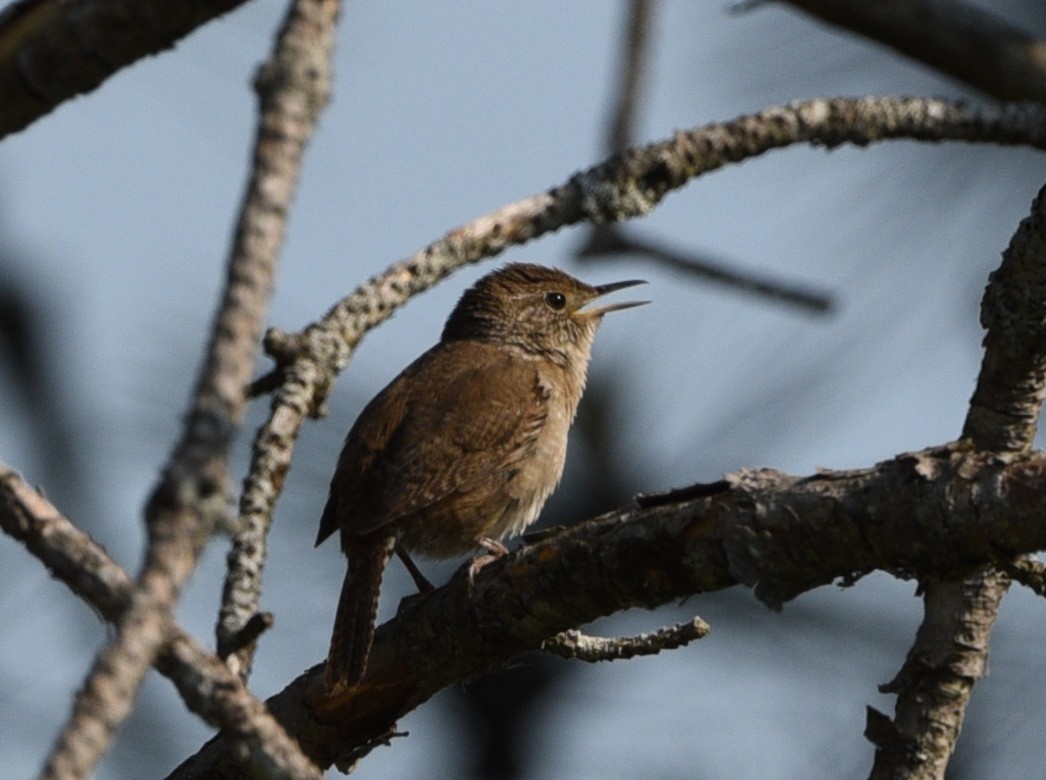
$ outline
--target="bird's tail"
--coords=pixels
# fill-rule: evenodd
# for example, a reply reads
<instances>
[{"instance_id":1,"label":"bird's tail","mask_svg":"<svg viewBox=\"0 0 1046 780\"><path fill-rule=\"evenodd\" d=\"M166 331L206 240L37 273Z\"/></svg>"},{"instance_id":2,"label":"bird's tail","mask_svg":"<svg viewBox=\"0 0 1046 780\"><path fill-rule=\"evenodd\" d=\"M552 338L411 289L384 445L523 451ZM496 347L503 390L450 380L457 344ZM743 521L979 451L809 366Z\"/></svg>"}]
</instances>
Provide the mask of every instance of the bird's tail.
<instances>
[{"instance_id":1,"label":"bird's tail","mask_svg":"<svg viewBox=\"0 0 1046 780\"><path fill-rule=\"evenodd\" d=\"M334 694L353 688L363 678L374 635L382 576L395 547L396 536L376 536L354 539L348 550L349 564L340 595L326 667L325 684L328 694Z\"/></svg>"}]
</instances>

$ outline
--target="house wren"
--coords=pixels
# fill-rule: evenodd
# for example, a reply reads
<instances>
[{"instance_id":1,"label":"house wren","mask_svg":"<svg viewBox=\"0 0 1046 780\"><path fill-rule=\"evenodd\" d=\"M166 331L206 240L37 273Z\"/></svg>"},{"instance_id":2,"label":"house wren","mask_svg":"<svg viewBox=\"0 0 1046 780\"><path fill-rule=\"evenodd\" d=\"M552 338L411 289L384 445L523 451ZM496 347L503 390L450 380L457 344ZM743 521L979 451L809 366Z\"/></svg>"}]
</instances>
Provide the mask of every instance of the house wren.
<instances>
[{"instance_id":1,"label":"house wren","mask_svg":"<svg viewBox=\"0 0 1046 780\"><path fill-rule=\"evenodd\" d=\"M326 668L326 687L330 694L355 686L363 677L373 637L382 575L394 551L401 557L421 590L431 589L409 557L411 552L434 558L451 558L483 547L489 554L474 560L470 575L482 564L507 552L499 539L520 533L535 519L563 472L568 432L583 391L593 338L604 314L647 302L626 302L586 310L581 307L607 293L644 282L630 281L591 287L558 270L530 264L510 264L483 277L463 295L447 321L439 342L411 364L366 406L347 435L332 481L317 538L317 546L338 529L349 565L340 596Z\"/></svg>"}]
</instances>

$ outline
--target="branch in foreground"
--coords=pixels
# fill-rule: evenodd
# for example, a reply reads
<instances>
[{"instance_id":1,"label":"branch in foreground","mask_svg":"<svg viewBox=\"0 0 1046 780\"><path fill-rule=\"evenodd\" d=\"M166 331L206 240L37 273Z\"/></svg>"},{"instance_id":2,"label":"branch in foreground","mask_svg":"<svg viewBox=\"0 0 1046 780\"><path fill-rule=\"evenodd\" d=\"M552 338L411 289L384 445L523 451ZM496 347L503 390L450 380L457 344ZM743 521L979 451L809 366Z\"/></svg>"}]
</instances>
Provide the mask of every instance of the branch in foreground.
<instances>
[{"instance_id":1,"label":"branch in foreground","mask_svg":"<svg viewBox=\"0 0 1046 780\"><path fill-rule=\"evenodd\" d=\"M0 114L0 138L24 128L66 100L94 89L114 73L144 57L167 49L200 26L242 4L245 0L198 0L174 4L161 0L21 0L0 11L0 104L5 108Z\"/></svg>"},{"instance_id":2,"label":"branch in foreground","mask_svg":"<svg viewBox=\"0 0 1046 780\"><path fill-rule=\"evenodd\" d=\"M606 638L586 635L574 629L563 632L542 643L541 648L549 653L568 659L575 659L591 663L597 663L602 661L623 660L644 656L656 655L665 650L677 649L710 634L710 626L698 616L691 620L651 632L629 637Z\"/></svg>"},{"instance_id":3,"label":"branch in foreground","mask_svg":"<svg viewBox=\"0 0 1046 780\"><path fill-rule=\"evenodd\" d=\"M881 42L915 61L926 64L947 75L962 81L999 100L1046 102L1046 40L1036 38L986 9L953 0L878 0L872 3L861 0L785 0L791 5L832 24Z\"/></svg>"},{"instance_id":4,"label":"branch in foreground","mask_svg":"<svg viewBox=\"0 0 1046 780\"><path fill-rule=\"evenodd\" d=\"M319 779L321 775L265 707L219 659L205 650L180 628L170 625L168 642L155 661L157 669L172 680L188 707L212 726L222 729L232 742L244 745L253 764L269 778ZM115 623L130 603L135 586L124 570L89 536L78 529L45 499L5 465L0 464L0 529L23 543L54 575L110 622Z\"/></svg>"},{"instance_id":5,"label":"branch in foreground","mask_svg":"<svg viewBox=\"0 0 1046 780\"><path fill-rule=\"evenodd\" d=\"M236 240L227 263L227 278L180 441L176 445L145 510L148 538L145 562L129 607L118 620L115 638L101 651L74 703L72 716L59 736L43 777L66 780L89 775L111 742L116 729L130 711L143 677L170 633L172 609L216 524L227 517L227 456L229 443L242 417L258 344L303 147L329 91L329 59L339 0L295 0L281 34L279 50L291 49L290 57L264 72L260 81L280 80L279 89L263 90L263 111L250 187L242 209Z\"/></svg>"},{"instance_id":6,"label":"branch in foreground","mask_svg":"<svg viewBox=\"0 0 1046 780\"><path fill-rule=\"evenodd\" d=\"M471 591L461 571L444 588L412 603L377 631L367 675L357 690L335 699L323 698L322 666L314 667L268 702L270 709L318 765L349 764L395 728L396 721L443 688L493 669L561 632L624 608L660 606L686 596L744 584L773 608L813 588L880 569L902 576L933 573L948 577L983 562L1046 547L1046 455L1036 452L1008 462L955 445L903 455L867 470L795 478L770 470L746 471L727 476L728 489L686 502L620 510L568 529L559 535L520 550L480 572ZM219 736L171 777L199 777L230 769L230 745Z\"/></svg>"}]
</instances>

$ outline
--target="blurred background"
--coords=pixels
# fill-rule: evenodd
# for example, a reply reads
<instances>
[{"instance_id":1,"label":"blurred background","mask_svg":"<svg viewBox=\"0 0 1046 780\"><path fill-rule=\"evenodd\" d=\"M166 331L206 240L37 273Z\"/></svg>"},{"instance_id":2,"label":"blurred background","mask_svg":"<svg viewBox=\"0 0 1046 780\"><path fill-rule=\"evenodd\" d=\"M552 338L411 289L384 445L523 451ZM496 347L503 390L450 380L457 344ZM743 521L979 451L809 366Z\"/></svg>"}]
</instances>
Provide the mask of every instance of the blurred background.
<instances>
[{"instance_id":1,"label":"blurred background","mask_svg":"<svg viewBox=\"0 0 1046 780\"><path fill-rule=\"evenodd\" d=\"M311 546L341 440L363 403L437 338L444 318L466 285L505 259L552 263L593 283L643 276L653 305L608 319L600 335L564 481L542 517L548 523L567 523L625 503L631 495L711 480L740 467L767 466L795 473L862 466L958 436L980 362L979 298L987 277L1046 177L1042 154L995 147L888 142L864 150L797 147L704 176L622 231L637 239L828 298L826 312L747 294L634 253L581 254L594 238L589 227L568 230L454 275L367 338L336 387L329 418L306 426L272 532L262 608L275 612L276 625L262 640L251 686L266 697L324 656L344 565L336 545ZM140 508L177 435L216 300L257 116L249 80L269 52L285 3L256 0L157 57L143 61L0 144L0 459L18 469L134 573L144 545ZM611 116L618 99L631 3L534 1L524 4L464 2L347 3L340 25L334 96L307 156L277 280L270 324L300 329L362 281L464 221L547 188L605 157ZM447 690L399 724L411 734L365 759L358 778L864 777L873 751L863 737L866 704L892 713L893 700L876 692L900 668L922 613L912 584L876 573L849 589L821 588L772 614L741 588L667 608L614 616L587 628L591 633L636 633L699 614L712 624L713 635L685 649L653 658L593 666L536 656L463 689ZM719 2L663 2L652 6L633 141L641 142L784 102L825 95L906 94L984 98L891 52L771 3L740 14ZM108 629L16 542L0 538L0 724L5 777L36 774ZM1038 778L1046 745L1045 604L1016 587L1004 602L986 679L976 688L950 778ZM202 744L211 731L185 711L169 682L152 673L99 778L161 777ZM219 537L211 545L181 605L180 618L211 646L228 542ZM1046 10L1034 0L999 0L992 11L1038 35L1046 33ZM411 580L394 564L383 589L382 615L391 615ZM267 401L257 400L235 448L239 475ZM437 583L455 567L424 566Z\"/></svg>"}]
</instances>

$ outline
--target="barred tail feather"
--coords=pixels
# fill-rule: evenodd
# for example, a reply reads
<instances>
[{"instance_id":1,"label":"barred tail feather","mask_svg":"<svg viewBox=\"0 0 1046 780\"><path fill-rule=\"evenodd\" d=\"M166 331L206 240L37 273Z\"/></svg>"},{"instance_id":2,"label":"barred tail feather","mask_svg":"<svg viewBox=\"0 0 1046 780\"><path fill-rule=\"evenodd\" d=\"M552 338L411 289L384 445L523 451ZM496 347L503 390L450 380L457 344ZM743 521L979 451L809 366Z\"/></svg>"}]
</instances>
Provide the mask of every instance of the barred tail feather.
<instances>
[{"instance_id":1,"label":"barred tail feather","mask_svg":"<svg viewBox=\"0 0 1046 780\"><path fill-rule=\"evenodd\" d=\"M350 560L340 595L326 667L325 683L328 693L335 693L352 688L361 681L365 673L375 629L382 575L395 547L396 536L375 536L354 540L347 552Z\"/></svg>"}]
</instances>

